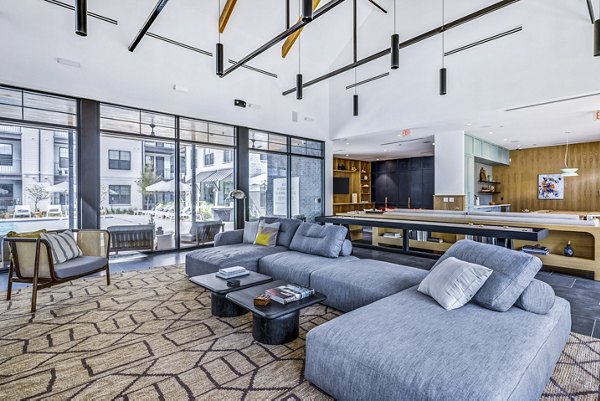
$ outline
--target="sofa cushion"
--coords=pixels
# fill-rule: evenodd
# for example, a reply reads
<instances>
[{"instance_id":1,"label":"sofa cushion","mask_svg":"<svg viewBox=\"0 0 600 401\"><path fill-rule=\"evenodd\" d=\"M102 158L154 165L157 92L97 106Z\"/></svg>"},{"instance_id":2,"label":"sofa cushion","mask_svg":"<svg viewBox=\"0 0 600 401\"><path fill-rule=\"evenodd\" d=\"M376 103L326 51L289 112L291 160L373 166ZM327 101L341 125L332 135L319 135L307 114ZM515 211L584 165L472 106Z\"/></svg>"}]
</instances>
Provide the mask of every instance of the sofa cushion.
<instances>
[{"instance_id":1,"label":"sofa cushion","mask_svg":"<svg viewBox=\"0 0 600 401\"><path fill-rule=\"evenodd\" d=\"M99 269L107 265L108 263L108 259L104 257L88 256L80 256L62 263L54 265L55 273L58 278L66 278L74 276L83 275Z\"/></svg>"},{"instance_id":2,"label":"sofa cushion","mask_svg":"<svg viewBox=\"0 0 600 401\"><path fill-rule=\"evenodd\" d=\"M333 225L322 225L310 223L302 223L296 232L290 245L290 249L300 252L327 257L331 258L335 258L339 256L348 231L346 227Z\"/></svg>"},{"instance_id":3,"label":"sofa cushion","mask_svg":"<svg viewBox=\"0 0 600 401\"><path fill-rule=\"evenodd\" d=\"M489 245L467 240L463 240L453 244L431 269L434 269L447 258L452 257L472 263L482 265L494 271L473 299L476 303L489 309L503 312L509 310L515 303L521 294L529 284L542 266L541 260L534 256L493 245Z\"/></svg>"},{"instance_id":4,"label":"sofa cushion","mask_svg":"<svg viewBox=\"0 0 600 401\"><path fill-rule=\"evenodd\" d=\"M444 310L432 299L418 292L415 286L376 302L353 311L312 329L307 333L305 372L306 378L336 399L353 400L538 400L549 379L570 334L570 307L567 301L557 298L554 306L547 315L537 315L514 307L504 313L496 313L472 303L451 312Z\"/></svg>"},{"instance_id":5,"label":"sofa cushion","mask_svg":"<svg viewBox=\"0 0 600 401\"><path fill-rule=\"evenodd\" d=\"M352 253L353 248L352 243L351 241L346 239L347 240L344 240L340 254L340 256L350 256Z\"/></svg>"},{"instance_id":6,"label":"sofa cushion","mask_svg":"<svg viewBox=\"0 0 600 401\"><path fill-rule=\"evenodd\" d=\"M539 314L547 314L553 306L556 298L555 293L552 287L546 283L536 279L533 279L517 300L515 306L528 311Z\"/></svg>"},{"instance_id":7,"label":"sofa cushion","mask_svg":"<svg viewBox=\"0 0 600 401\"><path fill-rule=\"evenodd\" d=\"M274 247L267 247L250 244L233 244L197 250L186 255L186 274L193 276L217 272L221 268L225 267L242 266L253 271L257 271L259 259L265 256L281 252L287 252L287 248L278 246Z\"/></svg>"},{"instance_id":8,"label":"sofa cushion","mask_svg":"<svg viewBox=\"0 0 600 401\"><path fill-rule=\"evenodd\" d=\"M320 269L312 273L310 283L312 288L326 295L327 299L324 304L345 312L353 310L414 286L426 277L428 272L424 270L375 260L363 259L356 259L351 261L325 269Z\"/></svg>"},{"instance_id":9,"label":"sofa cushion","mask_svg":"<svg viewBox=\"0 0 600 401\"><path fill-rule=\"evenodd\" d=\"M291 251L290 252L280 253L266 256L259 261L259 273L267 275L272 277L276 280L283 280L288 282L288 283L311 287L312 283L311 275L316 271L322 269L328 269L334 266L350 262L359 259L351 256L332 259L320 256Z\"/></svg>"},{"instance_id":10,"label":"sofa cushion","mask_svg":"<svg viewBox=\"0 0 600 401\"><path fill-rule=\"evenodd\" d=\"M281 223L277 222L269 224L263 221L261 221L258 226L258 230L254 242L255 245L259 245L272 247L276 246L277 237Z\"/></svg>"},{"instance_id":11,"label":"sofa cushion","mask_svg":"<svg viewBox=\"0 0 600 401\"><path fill-rule=\"evenodd\" d=\"M259 223L259 221L254 221L250 222L245 222L245 225L243 231L243 243L252 244L255 242L258 231Z\"/></svg>"},{"instance_id":12,"label":"sofa cushion","mask_svg":"<svg viewBox=\"0 0 600 401\"><path fill-rule=\"evenodd\" d=\"M477 292L483 285L493 271L481 265L474 264L457 259L453 257L449 257L442 262L436 269L431 271L418 287L418 291L433 298L446 310L452 310L460 308L470 301Z\"/></svg>"},{"instance_id":13,"label":"sofa cushion","mask_svg":"<svg viewBox=\"0 0 600 401\"><path fill-rule=\"evenodd\" d=\"M284 246L289 248L293 237L295 235L296 231L302 222L300 220L294 219L271 217L265 217L260 219L269 224L277 222L281 223L279 230L277 238L277 246Z\"/></svg>"}]
</instances>

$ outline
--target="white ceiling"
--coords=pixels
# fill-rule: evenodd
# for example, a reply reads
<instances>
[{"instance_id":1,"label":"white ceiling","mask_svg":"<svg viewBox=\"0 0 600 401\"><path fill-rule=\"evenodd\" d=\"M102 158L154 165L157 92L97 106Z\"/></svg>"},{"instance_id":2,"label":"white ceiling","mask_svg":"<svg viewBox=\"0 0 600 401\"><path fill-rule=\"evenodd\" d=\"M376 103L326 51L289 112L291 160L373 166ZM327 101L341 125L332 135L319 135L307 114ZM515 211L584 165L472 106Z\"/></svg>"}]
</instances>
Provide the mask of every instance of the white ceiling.
<instances>
[{"instance_id":1,"label":"white ceiling","mask_svg":"<svg viewBox=\"0 0 600 401\"><path fill-rule=\"evenodd\" d=\"M432 144L424 143L435 134L459 130L509 148L564 144L568 130L572 142L600 140L600 123L594 119L594 112L600 109L600 95L512 111L506 109L600 92L598 77L600 58L592 57L593 31L584 0L525 0L447 32L444 49L449 50L521 25L524 31L445 58L449 79L448 96L438 96L438 71L441 66L441 36L434 37L401 51L401 68L391 72L390 76L359 87L360 116L352 117L352 91L344 88L355 80L351 71L305 89L303 101L297 101L293 95L281 96L281 92L293 87L298 67L298 45L282 60L280 43L256 58L250 65L279 75L276 79L241 68L221 80L214 75L214 59L146 36L133 54L126 50L157 1L89 0L88 10L119 21L117 26L90 17L87 38L75 36L73 12L41 0L0 0L0 32L1 42L0 83L16 85L218 121L322 139L334 138L333 152L365 159L419 156L433 153ZM306 81L352 62L352 0L348 0L311 24L302 33L302 72ZM222 38L226 58L239 59L285 29L285 2L281 0L239 0ZM218 0L170 0L150 31L213 53L217 39ZM358 46L359 58L387 48L392 30L392 0L375 0L390 12L384 14L366 0L358 0L359 32ZM441 0L398 0L397 29L402 41L441 25ZM490 5L497 0L446 0L446 22ZM358 81L389 71L389 57L384 57L357 70ZM414 142L382 146L403 138L398 136L404 128L411 128ZM79 69L55 63L57 56L82 63ZM256 106L245 109L232 107L234 98L243 99ZM190 89L187 93L173 91L174 83ZM292 122L292 112L299 113L299 122ZM297 10L299 0L292 0L292 10ZM75 0L61 0L72 5Z\"/></svg>"}]
</instances>

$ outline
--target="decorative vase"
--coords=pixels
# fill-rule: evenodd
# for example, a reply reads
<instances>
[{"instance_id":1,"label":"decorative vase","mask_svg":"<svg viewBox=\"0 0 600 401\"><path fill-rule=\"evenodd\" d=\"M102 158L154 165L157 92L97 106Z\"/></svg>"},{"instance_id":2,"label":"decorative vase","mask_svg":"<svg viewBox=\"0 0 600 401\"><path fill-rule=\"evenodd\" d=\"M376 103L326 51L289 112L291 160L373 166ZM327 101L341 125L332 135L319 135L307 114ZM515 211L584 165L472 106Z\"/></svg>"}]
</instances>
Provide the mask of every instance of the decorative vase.
<instances>
[{"instance_id":1,"label":"decorative vase","mask_svg":"<svg viewBox=\"0 0 600 401\"><path fill-rule=\"evenodd\" d=\"M564 255L568 257L573 257L574 255L574 251L571 245L571 241L569 240L567 245L564 249Z\"/></svg>"}]
</instances>

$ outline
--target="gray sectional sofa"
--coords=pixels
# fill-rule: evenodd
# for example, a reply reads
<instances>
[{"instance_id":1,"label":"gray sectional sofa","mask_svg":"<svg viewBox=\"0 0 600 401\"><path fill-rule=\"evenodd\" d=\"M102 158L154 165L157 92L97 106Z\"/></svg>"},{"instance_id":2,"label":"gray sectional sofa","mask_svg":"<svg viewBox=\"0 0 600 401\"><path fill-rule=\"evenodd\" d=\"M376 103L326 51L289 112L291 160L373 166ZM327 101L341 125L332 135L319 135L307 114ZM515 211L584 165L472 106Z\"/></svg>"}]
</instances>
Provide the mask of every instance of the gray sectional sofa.
<instances>
[{"instance_id":1,"label":"gray sectional sofa","mask_svg":"<svg viewBox=\"0 0 600 401\"><path fill-rule=\"evenodd\" d=\"M310 330L306 339L305 378L338 400L538 400L567 341L571 328L569 302L555 296L551 287L533 278L541 266L538 258L498 247L463 240L451 247L432 269L449 256L490 267L494 272L469 304L448 312L432 298L417 291L418 285L429 272L374 260L360 260L351 256L351 245L345 238L347 231L344 227L322 226L285 219L271 219L267 222L280 221L284 235L271 249L243 243L243 230L218 234L214 248L197 251L187 255L186 270L189 276L216 272L220 267L241 265L279 279L311 287L327 296L326 305L348 313Z\"/></svg>"}]
</instances>

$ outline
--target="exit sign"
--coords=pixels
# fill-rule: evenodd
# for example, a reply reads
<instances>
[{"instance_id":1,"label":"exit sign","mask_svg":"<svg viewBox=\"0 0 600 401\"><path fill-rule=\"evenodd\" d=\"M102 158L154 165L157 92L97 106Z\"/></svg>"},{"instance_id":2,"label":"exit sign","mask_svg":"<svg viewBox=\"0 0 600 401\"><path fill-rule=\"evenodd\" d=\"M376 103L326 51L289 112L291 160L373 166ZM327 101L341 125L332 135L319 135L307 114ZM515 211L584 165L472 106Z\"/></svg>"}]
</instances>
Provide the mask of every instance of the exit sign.
<instances>
[{"instance_id":1,"label":"exit sign","mask_svg":"<svg viewBox=\"0 0 600 401\"><path fill-rule=\"evenodd\" d=\"M411 130L409 129L406 129L402 130L402 135L403 137L407 137L411 135ZM600 119L600 110L597 114L597 119Z\"/></svg>"},{"instance_id":2,"label":"exit sign","mask_svg":"<svg viewBox=\"0 0 600 401\"><path fill-rule=\"evenodd\" d=\"M600 111L596 111L595 114L595 118L596 120L600 120Z\"/></svg>"}]
</instances>

